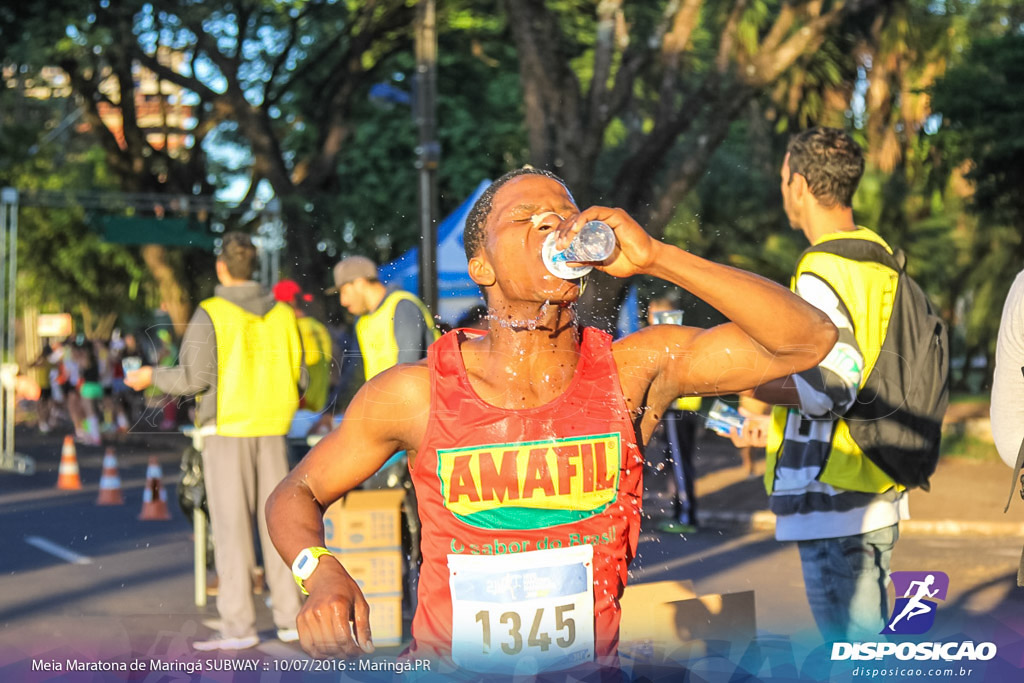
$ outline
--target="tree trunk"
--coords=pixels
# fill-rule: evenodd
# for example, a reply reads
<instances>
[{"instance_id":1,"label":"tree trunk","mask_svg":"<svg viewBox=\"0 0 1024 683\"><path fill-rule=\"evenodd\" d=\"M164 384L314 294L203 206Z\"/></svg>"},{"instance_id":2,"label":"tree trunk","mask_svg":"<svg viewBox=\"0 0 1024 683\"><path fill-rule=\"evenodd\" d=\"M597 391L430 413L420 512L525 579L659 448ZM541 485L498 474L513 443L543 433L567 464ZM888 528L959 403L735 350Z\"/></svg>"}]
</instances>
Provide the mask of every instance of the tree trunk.
<instances>
[{"instance_id":1,"label":"tree trunk","mask_svg":"<svg viewBox=\"0 0 1024 683\"><path fill-rule=\"evenodd\" d=\"M149 268L158 286L161 299L179 336L182 334L191 317L192 311L192 306L187 293L179 281L175 268L169 263L167 249L161 245L143 245L140 250L144 261Z\"/></svg>"},{"instance_id":2,"label":"tree trunk","mask_svg":"<svg viewBox=\"0 0 1024 683\"><path fill-rule=\"evenodd\" d=\"M324 253L319 251L316 246L317 239L310 216L304 209L305 201L293 187L286 196L275 187L275 192L280 200L287 245L283 254L282 269L302 287L303 291L313 295L309 313L323 321L327 309L324 300L325 281L328 287L333 286L330 271L334 264L330 262Z\"/></svg>"}]
</instances>

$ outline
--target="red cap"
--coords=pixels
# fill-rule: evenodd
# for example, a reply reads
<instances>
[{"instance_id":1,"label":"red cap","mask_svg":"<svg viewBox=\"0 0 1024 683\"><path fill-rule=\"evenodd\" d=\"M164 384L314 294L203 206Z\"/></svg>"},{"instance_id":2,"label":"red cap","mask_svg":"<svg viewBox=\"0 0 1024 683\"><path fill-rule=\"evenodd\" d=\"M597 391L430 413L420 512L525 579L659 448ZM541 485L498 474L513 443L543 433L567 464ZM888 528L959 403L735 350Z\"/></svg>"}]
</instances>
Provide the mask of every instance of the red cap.
<instances>
[{"instance_id":1,"label":"red cap","mask_svg":"<svg viewBox=\"0 0 1024 683\"><path fill-rule=\"evenodd\" d=\"M304 301L309 302L313 299L312 295L303 293L299 285L294 280L286 279L278 282L273 288L273 293L275 300L291 304L295 304L296 298L300 298Z\"/></svg>"}]
</instances>

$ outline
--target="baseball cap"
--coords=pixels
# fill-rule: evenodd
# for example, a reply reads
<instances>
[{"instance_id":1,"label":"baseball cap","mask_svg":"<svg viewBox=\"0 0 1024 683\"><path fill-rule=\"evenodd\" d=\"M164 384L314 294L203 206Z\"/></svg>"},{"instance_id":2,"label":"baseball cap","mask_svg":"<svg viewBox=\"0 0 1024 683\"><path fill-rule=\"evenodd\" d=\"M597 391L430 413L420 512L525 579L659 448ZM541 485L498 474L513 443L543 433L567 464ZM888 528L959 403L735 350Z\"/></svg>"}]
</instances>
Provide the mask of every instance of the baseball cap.
<instances>
[{"instance_id":1,"label":"baseball cap","mask_svg":"<svg viewBox=\"0 0 1024 683\"><path fill-rule=\"evenodd\" d=\"M313 299L312 295L303 293L298 283L293 280L286 279L278 282L273 288L273 293L275 300L291 304L294 304L297 298L301 298L304 301L309 302Z\"/></svg>"},{"instance_id":2,"label":"baseball cap","mask_svg":"<svg viewBox=\"0 0 1024 683\"><path fill-rule=\"evenodd\" d=\"M361 256L353 256L345 259L336 264L333 270L334 286L324 291L328 294L333 294L339 291L340 287L359 278L370 280L378 280L377 266L371 259Z\"/></svg>"}]
</instances>

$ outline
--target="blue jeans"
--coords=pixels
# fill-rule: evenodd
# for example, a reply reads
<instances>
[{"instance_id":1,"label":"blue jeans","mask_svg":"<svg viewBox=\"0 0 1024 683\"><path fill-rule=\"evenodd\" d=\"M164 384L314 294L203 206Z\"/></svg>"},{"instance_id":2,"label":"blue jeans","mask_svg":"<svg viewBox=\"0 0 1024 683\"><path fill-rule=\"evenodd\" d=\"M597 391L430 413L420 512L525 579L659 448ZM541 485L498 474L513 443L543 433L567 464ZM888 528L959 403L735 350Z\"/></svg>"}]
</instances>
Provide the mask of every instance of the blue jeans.
<instances>
[{"instance_id":1,"label":"blue jeans","mask_svg":"<svg viewBox=\"0 0 1024 683\"><path fill-rule=\"evenodd\" d=\"M887 586L892 549L899 536L897 524L860 535L798 542L806 591L811 611L825 640L862 640L875 638L884 627L888 614Z\"/></svg>"},{"instance_id":2,"label":"blue jeans","mask_svg":"<svg viewBox=\"0 0 1024 683\"><path fill-rule=\"evenodd\" d=\"M672 461L672 470L676 487L676 494L673 508L676 521L682 524L697 526L697 502L694 485L696 477L694 465L694 452L696 448L696 433L699 419L694 412L669 409L664 416L665 433Z\"/></svg>"}]
</instances>

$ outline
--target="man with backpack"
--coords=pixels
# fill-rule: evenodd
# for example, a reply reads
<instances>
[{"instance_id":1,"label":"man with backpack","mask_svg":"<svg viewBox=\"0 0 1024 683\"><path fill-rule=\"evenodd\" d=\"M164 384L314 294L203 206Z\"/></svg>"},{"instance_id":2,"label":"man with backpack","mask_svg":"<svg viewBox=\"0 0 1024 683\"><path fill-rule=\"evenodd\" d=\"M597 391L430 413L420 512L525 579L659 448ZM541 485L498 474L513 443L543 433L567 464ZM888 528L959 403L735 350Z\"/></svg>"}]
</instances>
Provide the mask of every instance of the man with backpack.
<instances>
[{"instance_id":1,"label":"man with backpack","mask_svg":"<svg viewBox=\"0 0 1024 683\"><path fill-rule=\"evenodd\" d=\"M886 583L900 519L908 517L907 488L926 485L937 458L941 419L948 399L946 330L917 285L904 273L902 253L889 247L875 232L855 224L851 201L865 167L862 152L856 142L840 129L813 128L791 138L781 172L781 189L785 212L793 228L802 231L812 245L799 259L791 285L794 292L827 314L839 330L839 340L819 367L759 386L752 395L775 406L766 430L751 417L739 442L757 432L767 434L765 482L776 521L776 540L797 541L808 599L818 627L827 640L847 640L878 635L888 617Z\"/></svg>"}]
</instances>

